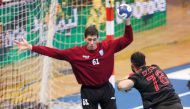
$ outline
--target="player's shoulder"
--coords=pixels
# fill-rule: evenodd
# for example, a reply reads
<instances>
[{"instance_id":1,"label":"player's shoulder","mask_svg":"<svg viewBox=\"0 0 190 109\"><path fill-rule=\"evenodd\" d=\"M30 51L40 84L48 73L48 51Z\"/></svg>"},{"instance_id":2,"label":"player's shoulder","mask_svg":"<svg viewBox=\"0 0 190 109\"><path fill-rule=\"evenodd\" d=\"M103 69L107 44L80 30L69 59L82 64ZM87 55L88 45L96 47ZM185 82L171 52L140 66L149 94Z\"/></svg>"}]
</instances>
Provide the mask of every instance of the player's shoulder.
<instances>
[{"instance_id":1,"label":"player's shoulder","mask_svg":"<svg viewBox=\"0 0 190 109\"><path fill-rule=\"evenodd\" d=\"M98 43L98 45L100 48L107 49L111 46L110 45L111 40L102 40L102 41Z\"/></svg>"},{"instance_id":2,"label":"player's shoulder","mask_svg":"<svg viewBox=\"0 0 190 109\"><path fill-rule=\"evenodd\" d=\"M156 67L160 67L156 64L152 64L151 66Z\"/></svg>"},{"instance_id":3,"label":"player's shoulder","mask_svg":"<svg viewBox=\"0 0 190 109\"><path fill-rule=\"evenodd\" d=\"M137 73L132 72L130 73L129 74L128 79L140 78L138 77L141 76Z\"/></svg>"},{"instance_id":4,"label":"player's shoulder","mask_svg":"<svg viewBox=\"0 0 190 109\"><path fill-rule=\"evenodd\" d=\"M134 76L135 74L136 73L133 72L129 73L129 74L128 78Z\"/></svg>"},{"instance_id":5,"label":"player's shoulder","mask_svg":"<svg viewBox=\"0 0 190 109\"><path fill-rule=\"evenodd\" d=\"M76 54L76 53L80 53L82 50L83 48L80 46L73 46L75 47L65 49L63 50ZM79 51L80 51L80 52L79 52Z\"/></svg>"},{"instance_id":6,"label":"player's shoulder","mask_svg":"<svg viewBox=\"0 0 190 109\"><path fill-rule=\"evenodd\" d=\"M103 41L99 43L102 44L104 46L110 45L108 44L113 40L101 40Z\"/></svg>"},{"instance_id":7,"label":"player's shoulder","mask_svg":"<svg viewBox=\"0 0 190 109\"><path fill-rule=\"evenodd\" d=\"M154 64L153 64L149 67L153 67L157 69L161 69L158 65Z\"/></svg>"}]
</instances>

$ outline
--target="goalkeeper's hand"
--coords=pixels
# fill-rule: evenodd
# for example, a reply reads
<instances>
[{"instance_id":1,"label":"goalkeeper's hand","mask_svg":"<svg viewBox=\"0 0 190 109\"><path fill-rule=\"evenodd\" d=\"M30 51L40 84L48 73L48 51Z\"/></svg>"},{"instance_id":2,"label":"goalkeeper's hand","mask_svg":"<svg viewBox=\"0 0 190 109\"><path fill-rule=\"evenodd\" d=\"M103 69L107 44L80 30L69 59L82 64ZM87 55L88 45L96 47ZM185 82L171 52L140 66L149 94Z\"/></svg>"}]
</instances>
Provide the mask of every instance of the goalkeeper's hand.
<instances>
[{"instance_id":1,"label":"goalkeeper's hand","mask_svg":"<svg viewBox=\"0 0 190 109\"><path fill-rule=\"evenodd\" d=\"M28 41L26 39L22 38L22 41L16 41L18 40L13 41L15 42L17 46L19 51L27 50L31 50L32 49L32 45L28 43Z\"/></svg>"}]
</instances>

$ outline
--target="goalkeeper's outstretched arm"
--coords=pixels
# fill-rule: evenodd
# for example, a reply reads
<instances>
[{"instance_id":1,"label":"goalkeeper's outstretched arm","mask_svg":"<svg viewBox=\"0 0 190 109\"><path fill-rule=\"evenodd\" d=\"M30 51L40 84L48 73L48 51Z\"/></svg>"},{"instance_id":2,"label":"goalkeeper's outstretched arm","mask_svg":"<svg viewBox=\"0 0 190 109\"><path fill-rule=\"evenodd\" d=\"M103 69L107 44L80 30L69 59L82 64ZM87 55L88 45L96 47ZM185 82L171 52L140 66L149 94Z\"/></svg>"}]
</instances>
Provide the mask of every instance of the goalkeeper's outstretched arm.
<instances>
[{"instance_id":1,"label":"goalkeeper's outstretched arm","mask_svg":"<svg viewBox=\"0 0 190 109\"><path fill-rule=\"evenodd\" d=\"M15 40L16 45L18 46L18 50L19 52L22 51L26 50L30 50L37 53L47 56L57 59L64 60L70 60L70 59L69 57L72 52L70 52L74 49L68 49L62 50L54 48L52 48L44 46L34 46L36 45L32 46L31 43L30 45L26 39L22 38L22 41L19 41Z\"/></svg>"}]
</instances>

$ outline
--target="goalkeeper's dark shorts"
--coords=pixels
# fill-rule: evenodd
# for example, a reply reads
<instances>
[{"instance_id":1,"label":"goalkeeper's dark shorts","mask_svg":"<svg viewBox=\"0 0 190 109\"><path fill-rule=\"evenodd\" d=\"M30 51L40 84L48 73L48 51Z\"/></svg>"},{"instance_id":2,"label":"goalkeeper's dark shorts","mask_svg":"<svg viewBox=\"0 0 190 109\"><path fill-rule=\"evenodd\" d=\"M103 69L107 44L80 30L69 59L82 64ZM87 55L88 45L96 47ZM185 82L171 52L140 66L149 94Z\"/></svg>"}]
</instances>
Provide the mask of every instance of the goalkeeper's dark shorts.
<instances>
[{"instance_id":1,"label":"goalkeeper's dark shorts","mask_svg":"<svg viewBox=\"0 0 190 109\"><path fill-rule=\"evenodd\" d=\"M94 87L82 85L81 90L81 100L83 109L98 109L98 105L100 105L101 109L117 109L116 106L115 91L112 85L110 84L112 83L107 82L106 83L100 86Z\"/></svg>"}]
</instances>

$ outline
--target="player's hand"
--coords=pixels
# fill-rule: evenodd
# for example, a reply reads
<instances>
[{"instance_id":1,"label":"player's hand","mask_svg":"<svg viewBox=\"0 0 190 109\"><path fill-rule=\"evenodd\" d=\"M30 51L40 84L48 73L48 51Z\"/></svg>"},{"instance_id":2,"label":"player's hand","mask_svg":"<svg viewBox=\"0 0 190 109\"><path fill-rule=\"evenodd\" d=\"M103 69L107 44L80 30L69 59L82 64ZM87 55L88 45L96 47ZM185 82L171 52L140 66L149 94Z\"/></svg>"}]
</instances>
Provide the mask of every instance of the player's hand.
<instances>
[{"instance_id":1,"label":"player's hand","mask_svg":"<svg viewBox=\"0 0 190 109\"><path fill-rule=\"evenodd\" d=\"M17 46L19 51L27 50L31 50L32 49L32 45L27 42L27 39L26 41L23 37L22 40L23 41L18 42L20 41L15 40L14 42L15 42Z\"/></svg>"}]
</instances>

